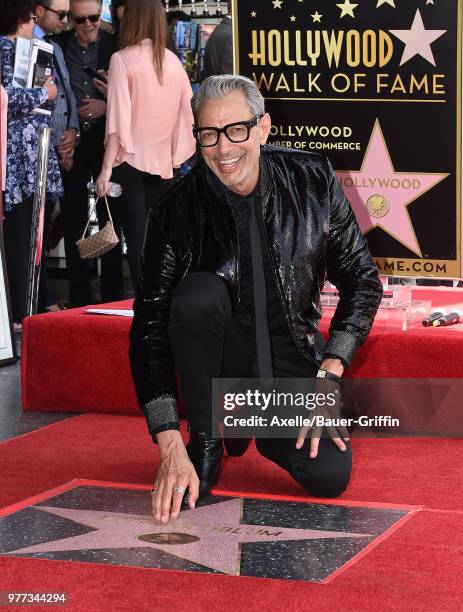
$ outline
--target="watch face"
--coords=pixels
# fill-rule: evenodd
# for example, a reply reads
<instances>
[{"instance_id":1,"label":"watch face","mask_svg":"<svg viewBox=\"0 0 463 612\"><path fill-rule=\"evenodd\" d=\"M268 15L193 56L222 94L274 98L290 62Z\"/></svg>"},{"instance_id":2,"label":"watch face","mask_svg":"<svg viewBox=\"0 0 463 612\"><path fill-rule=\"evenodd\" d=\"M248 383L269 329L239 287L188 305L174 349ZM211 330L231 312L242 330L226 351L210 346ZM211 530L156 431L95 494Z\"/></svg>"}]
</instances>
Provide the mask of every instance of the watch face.
<instances>
[{"instance_id":1,"label":"watch face","mask_svg":"<svg viewBox=\"0 0 463 612\"><path fill-rule=\"evenodd\" d=\"M327 372L324 370L319 370L317 373L317 377L320 378L326 378Z\"/></svg>"}]
</instances>

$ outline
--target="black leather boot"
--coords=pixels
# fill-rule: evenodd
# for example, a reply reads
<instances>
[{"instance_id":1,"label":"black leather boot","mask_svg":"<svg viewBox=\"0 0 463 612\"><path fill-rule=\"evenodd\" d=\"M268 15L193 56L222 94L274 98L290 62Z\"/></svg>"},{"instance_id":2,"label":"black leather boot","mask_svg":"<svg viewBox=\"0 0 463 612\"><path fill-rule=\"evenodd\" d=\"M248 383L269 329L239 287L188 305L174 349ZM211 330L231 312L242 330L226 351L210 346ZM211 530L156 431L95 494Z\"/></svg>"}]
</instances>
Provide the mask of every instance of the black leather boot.
<instances>
[{"instance_id":1,"label":"black leather boot","mask_svg":"<svg viewBox=\"0 0 463 612\"><path fill-rule=\"evenodd\" d=\"M242 456L246 451L250 444L252 438L228 438L224 437L223 442L228 455L231 456Z\"/></svg>"},{"instance_id":2,"label":"black leather boot","mask_svg":"<svg viewBox=\"0 0 463 612\"><path fill-rule=\"evenodd\" d=\"M195 468L200 481L199 488L199 499L208 495L219 474L220 464L223 454L223 446L221 438L210 438L207 433L197 432L191 430L189 442L186 447L188 455Z\"/></svg>"}]
</instances>

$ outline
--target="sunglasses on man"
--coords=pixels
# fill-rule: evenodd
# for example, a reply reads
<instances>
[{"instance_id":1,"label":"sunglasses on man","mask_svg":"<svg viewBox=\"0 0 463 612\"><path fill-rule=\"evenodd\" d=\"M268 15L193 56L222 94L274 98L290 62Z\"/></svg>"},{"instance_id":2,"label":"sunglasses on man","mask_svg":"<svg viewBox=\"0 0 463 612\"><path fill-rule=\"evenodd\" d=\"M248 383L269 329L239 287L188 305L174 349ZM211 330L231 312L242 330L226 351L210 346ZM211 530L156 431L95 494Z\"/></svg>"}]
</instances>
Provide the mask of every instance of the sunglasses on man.
<instances>
[{"instance_id":1,"label":"sunglasses on man","mask_svg":"<svg viewBox=\"0 0 463 612\"><path fill-rule=\"evenodd\" d=\"M70 11L60 10L56 10L46 6L44 4L38 3L37 5L42 7L43 8L47 11L51 12L57 15L60 21L64 21L64 19L69 18L71 13Z\"/></svg>"},{"instance_id":2,"label":"sunglasses on man","mask_svg":"<svg viewBox=\"0 0 463 612\"><path fill-rule=\"evenodd\" d=\"M96 23L100 20L101 16L100 14L92 14L94 15L86 16L72 16L74 22L79 25L83 25L87 20L92 23Z\"/></svg>"}]
</instances>

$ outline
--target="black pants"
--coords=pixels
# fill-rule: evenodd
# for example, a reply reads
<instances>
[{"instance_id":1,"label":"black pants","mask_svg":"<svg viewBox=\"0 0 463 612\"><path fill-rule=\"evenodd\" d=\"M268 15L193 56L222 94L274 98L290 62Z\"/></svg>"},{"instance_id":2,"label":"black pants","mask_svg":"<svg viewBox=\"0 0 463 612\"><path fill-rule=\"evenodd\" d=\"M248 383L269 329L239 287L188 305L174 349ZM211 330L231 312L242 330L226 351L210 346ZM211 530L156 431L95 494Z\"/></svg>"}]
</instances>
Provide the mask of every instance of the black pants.
<instances>
[{"instance_id":1,"label":"black pants","mask_svg":"<svg viewBox=\"0 0 463 612\"><path fill-rule=\"evenodd\" d=\"M62 200L61 209L69 286L69 304L74 307L86 305L94 301L92 296L88 261L80 259L77 248L75 243L81 236L88 219L88 194L87 185L92 175L95 182L100 172L104 154L104 124L89 131L82 131L80 142L75 151L73 168L68 172L63 172L63 180L65 193ZM104 302L114 301L122 299L122 253L120 244L109 252L101 257L101 297ZM98 221L100 228L105 224L108 218L104 201L100 201L97 206ZM108 197L108 202L113 215L114 199ZM117 224L114 225L117 232Z\"/></svg>"},{"instance_id":2,"label":"black pants","mask_svg":"<svg viewBox=\"0 0 463 612\"><path fill-rule=\"evenodd\" d=\"M31 197L26 200L13 206L11 211L7 212L3 221L3 236L10 297L13 321L19 324L26 314L26 301L31 233L33 208L33 198Z\"/></svg>"},{"instance_id":3,"label":"black pants","mask_svg":"<svg viewBox=\"0 0 463 612\"><path fill-rule=\"evenodd\" d=\"M185 403L187 419L191 428L200 431L211 431L211 379L219 377L255 377L255 361L252 348L233 318L230 298L224 283L217 275L206 272L197 272L189 275L179 283L172 300L169 323L169 340L179 377ZM256 439L256 446L260 453L284 469L312 495L322 497L335 497L342 493L348 485L352 463L351 446L347 443L347 451L341 452L329 438L321 438L318 455L314 460L309 457L309 440L299 450L295 448L295 439ZM274 377L289 377L300 378L314 376L317 368L300 354L294 346L293 354L274 355Z\"/></svg>"},{"instance_id":4,"label":"black pants","mask_svg":"<svg viewBox=\"0 0 463 612\"><path fill-rule=\"evenodd\" d=\"M171 184L171 180L164 180L159 176L140 171L127 163L123 163L113 169L111 181L120 184L122 188L122 195L114 201L112 212L116 224L122 228L126 242L129 268L134 287L138 279L139 265L144 239L147 214L152 205L167 191Z\"/></svg>"}]
</instances>

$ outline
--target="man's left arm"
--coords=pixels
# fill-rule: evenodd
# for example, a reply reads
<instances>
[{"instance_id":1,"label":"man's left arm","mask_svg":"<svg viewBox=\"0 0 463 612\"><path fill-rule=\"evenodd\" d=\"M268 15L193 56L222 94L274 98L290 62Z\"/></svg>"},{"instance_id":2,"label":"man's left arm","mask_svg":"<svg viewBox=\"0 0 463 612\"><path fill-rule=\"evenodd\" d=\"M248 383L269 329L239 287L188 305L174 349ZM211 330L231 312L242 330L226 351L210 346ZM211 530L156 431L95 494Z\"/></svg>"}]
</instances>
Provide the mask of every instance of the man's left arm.
<instances>
[{"instance_id":1,"label":"man's left arm","mask_svg":"<svg viewBox=\"0 0 463 612\"><path fill-rule=\"evenodd\" d=\"M335 373L339 359L343 367L348 367L357 349L364 341L370 330L382 296L382 287L376 266L373 261L366 241L360 230L353 211L343 192L330 162L327 159L327 175L330 205L330 225L326 259L326 269L328 280L337 287L339 294L339 301L330 325L330 333L328 342L325 348L322 367Z\"/></svg>"}]
</instances>

